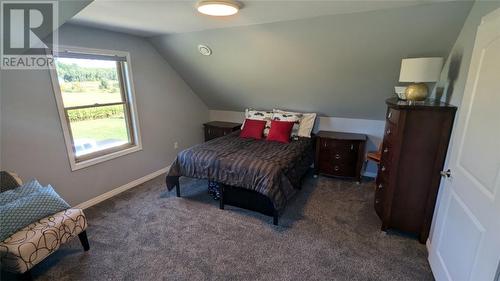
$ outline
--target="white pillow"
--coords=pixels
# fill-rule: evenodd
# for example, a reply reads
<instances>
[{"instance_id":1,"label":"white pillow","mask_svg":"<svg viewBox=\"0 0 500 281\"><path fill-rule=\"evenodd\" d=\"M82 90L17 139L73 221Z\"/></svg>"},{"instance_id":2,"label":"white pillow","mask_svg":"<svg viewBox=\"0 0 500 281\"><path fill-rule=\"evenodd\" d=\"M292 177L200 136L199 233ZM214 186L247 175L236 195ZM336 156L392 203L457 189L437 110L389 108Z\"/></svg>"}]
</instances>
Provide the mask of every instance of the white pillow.
<instances>
[{"instance_id":1,"label":"white pillow","mask_svg":"<svg viewBox=\"0 0 500 281\"><path fill-rule=\"evenodd\" d=\"M299 125L297 135L301 137L306 137L310 138L311 136L311 132L312 132L317 114L315 113L306 113L290 112L277 109L273 109L274 114L275 113L282 113L292 115L302 115L301 120L300 118Z\"/></svg>"},{"instance_id":2,"label":"white pillow","mask_svg":"<svg viewBox=\"0 0 500 281\"><path fill-rule=\"evenodd\" d=\"M261 111L247 108L246 110L245 108L245 119L260 120L264 120L266 121L266 125L263 134L267 137L270 127L273 114L273 112L271 111ZM242 129L243 129L244 123L244 121L241 128Z\"/></svg>"}]
</instances>

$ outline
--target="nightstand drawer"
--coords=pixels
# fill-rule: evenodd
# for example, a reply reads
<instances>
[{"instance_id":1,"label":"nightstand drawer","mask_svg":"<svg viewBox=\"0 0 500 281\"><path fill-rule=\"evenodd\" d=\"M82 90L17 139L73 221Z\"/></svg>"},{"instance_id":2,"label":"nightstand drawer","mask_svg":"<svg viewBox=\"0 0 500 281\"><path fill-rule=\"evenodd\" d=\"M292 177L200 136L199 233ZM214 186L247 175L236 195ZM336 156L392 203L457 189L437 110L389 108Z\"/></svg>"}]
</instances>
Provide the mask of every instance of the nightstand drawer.
<instances>
[{"instance_id":1,"label":"nightstand drawer","mask_svg":"<svg viewBox=\"0 0 500 281\"><path fill-rule=\"evenodd\" d=\"M357 162L358 154L357 149L349 150L339 149L335 149L337 150L332 150L326 151L319 156L320 158L320 162L323 161L330 162L334 164L352 164Z\"/></svg>"},{"instance_id":2,"label":"nightstand drawer","mask_svg":"<svg viewBox=\"0 0 500 281\"><path fill-rule=\"evenodd\" d=\"M327 152L325 151L336 153L345 153L352 152L357 149L357 143L355 142L343 140L324 139L320 139L320 148L321 150Z\"/></svg>"},{"instance_id":3,"label":"nightstand drawer","mask_svg":"<svg viewBox=\"0 0 500 281\"><path fill-rule=\"evenodd\" d=\"M331 161L321 161L319 163L319 167L320 171L324 174L342 177L355 177L356 175L356 164L354 163L350 164L342 163L335 163Z\"/></svg>"}]
</instances>

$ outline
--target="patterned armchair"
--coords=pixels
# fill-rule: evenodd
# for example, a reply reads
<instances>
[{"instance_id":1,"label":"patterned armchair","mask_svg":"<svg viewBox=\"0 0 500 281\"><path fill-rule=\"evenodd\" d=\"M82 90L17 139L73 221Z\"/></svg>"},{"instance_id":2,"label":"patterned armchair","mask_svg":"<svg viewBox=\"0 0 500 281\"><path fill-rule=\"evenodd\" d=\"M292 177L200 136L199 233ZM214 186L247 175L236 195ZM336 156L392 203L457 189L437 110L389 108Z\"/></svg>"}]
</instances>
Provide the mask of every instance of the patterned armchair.
<instances>
[{"instance_id":1,"label":"patterned armchair","mask_svg":"<svg viewBox=\"0 0 500 281\"><path fill-rule=\"evenodd\" d=\"M0 243L0 264L3 270L20 274L23 274L26 279L31 279L30 269L58 249L63 244L73 237L78 236L82 244L85 251L89 251L89 245L86 233L87 223L86 217L81 209L70 208L39 220L21 229ZM1 171L0 174L0 193L22 185L21 179L14 174Z\"/></svg>"}]
</instances>

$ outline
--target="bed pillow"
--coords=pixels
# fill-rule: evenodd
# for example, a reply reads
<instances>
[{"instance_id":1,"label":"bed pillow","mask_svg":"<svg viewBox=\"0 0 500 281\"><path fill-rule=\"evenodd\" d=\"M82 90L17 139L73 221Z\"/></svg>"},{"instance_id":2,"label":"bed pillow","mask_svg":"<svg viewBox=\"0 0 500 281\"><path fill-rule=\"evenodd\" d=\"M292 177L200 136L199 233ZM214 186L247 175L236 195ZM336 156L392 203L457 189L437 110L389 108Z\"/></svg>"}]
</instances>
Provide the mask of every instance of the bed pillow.
<instances>
[{"instance_id":1,"label":"bed pillow","mask_svg":"<svg viewBox=\"0 0 500 281\"><path fill-rule=\"evenodd\" d=\"M245 138L262 139L263 133L264 130L266 125L266 121L264 120L258 120L246 119L244 123L243 129L241 131L239 136L243 138Z\"/></svg>"},{"instance_id":2,"label":"bed pillow","mask_svg":"<svg viewBox=\"0 0 500 281\"><path fill-rule=\"evenodd\" d=\"M53 190L53 188L49 185L27 195L19 198L6 204L0 205L0 213L2 214L0 217L0 241L4 240L18 230L43 218L69 208L71 207Z\"/></svg>"},{"instance_id":3,"label":"bed pillow","mask_svg":"<svg viewBox=\"0 0 500 281\"><path fill-rule=\"evenodd\" d=\"M315 121L317 114L315 113L302 113L285 111L277 109L273 109L274 113L296 114L298 115L298 114L302 115L301 119L299 122L297 135L301 137L306 137L310 138L311 136L312 131L314 127Z\"/></svg>"},{"instance_id":4,"label":"bed pillow","mask_svg":"<svg viewBox=\"0 0 500 281\"><path fill-rule=\"evenodd\" d=\"M270 121L272 120L273 112L271 111L261 111L247 108L245 111L245 119L260 120L264 120L266 121L266 125L264 131L264 136L267 136L269 132L270 126ZM244 123L243 124L241 128L243 129Z\"/></svg>"},{"instance_id":5,"label":"bed pillow","mask_svg":"<svg viewBox=\"0 0 500 281\"><path fill-rule=\"evenodd\" d=\"M291 133L295 122L286 121L272 120L271 123L271 127L269 133L269 134L266 139L266 140L271 141L275 141L285 143L289 143L290 141Z\"/></svg>"},{"instance_id":6,"label":"bed pillow","mask_svg":"<svg viewBox=\"0 0 500 281\"><path fill-rule=\"evenodd\" d=\"M292 129L291 136L294 137L298 136L299 130L300 122L302 118L302 114L300 113L293 113L285 112L281 111L283 112L274 112L273 115L272 120L294 122L293 128Z\"/></svg>"}]
</instances>

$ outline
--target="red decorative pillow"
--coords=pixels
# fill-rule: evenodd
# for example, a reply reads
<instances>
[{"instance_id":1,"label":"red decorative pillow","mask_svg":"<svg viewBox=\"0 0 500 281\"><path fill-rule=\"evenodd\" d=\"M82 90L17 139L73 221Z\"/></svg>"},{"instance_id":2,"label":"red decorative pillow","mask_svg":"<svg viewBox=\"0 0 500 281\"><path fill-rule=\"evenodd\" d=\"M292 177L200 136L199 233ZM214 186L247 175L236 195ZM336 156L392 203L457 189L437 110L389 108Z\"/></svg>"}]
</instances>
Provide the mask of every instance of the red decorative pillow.
<instances>
[{"instance_id":1,"label":"red decorative pillow","mask_svg":"<svg viewBox=\"0 0 500 281\"><path fill-rule=\"evenodd\" d=\"M293 127L296 122L271 120L271 127L268 135L266 140L271 141L275 141L284 143L288 143L290 142L290 138Z\"/></svg>"},{"instance_id":2,"label":"red decorative pillow","mask_svg":"<svg viewBox=\"0 0 500 281\"><path fill-rule=\"evenodd\" d=\"M263 139L262 138L264 129L266 124L266 120L260 120L246 119L242 130L239 136L243 138Z\"/></svg>"}]
</instances>

